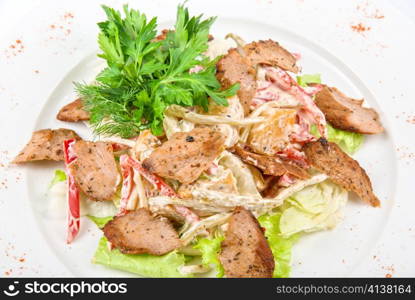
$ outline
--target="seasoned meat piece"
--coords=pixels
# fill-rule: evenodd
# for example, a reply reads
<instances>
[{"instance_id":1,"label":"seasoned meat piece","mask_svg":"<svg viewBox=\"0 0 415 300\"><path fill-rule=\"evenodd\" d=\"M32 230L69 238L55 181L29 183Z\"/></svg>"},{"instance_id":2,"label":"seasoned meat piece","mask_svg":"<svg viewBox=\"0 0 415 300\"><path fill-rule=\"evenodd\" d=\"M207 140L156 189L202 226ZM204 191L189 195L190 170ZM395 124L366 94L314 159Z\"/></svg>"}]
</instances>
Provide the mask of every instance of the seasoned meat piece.
<instances>
[{"instance_id":1,"label":"seasoned meat piece","mask_svg":"<svg viewBox=\"0 0 415 300\"><path fill-rule=\"evenodd\" d=\"M162 255L182 246L178 234L167 219L154 216L150 211L144 208L130 212L125 215L116 217L111 221L107 223L103 229L105 236L111 244L123 253L128 254L141 254L145 253L153 255Z\"/></svg>"},{"instance_id":2,"label":"seasoned meat piece","mask_svg":"<svg viewBox=\"0 0 415 300\"><path fill-rule=\"evenodd\" d=\"M245 163L253 165L258 168L262 170L264 174L268 175L277 176L281 176L287 173L291 174L301 179L306 179L310 177L307 171L294 164L281 160L276 157L258 154L250 152L238 145L234 147L236 155L237 153Z\"/></svg>"},{"instance_id":3,"label":"seasoned meat piece","mask_svg":"<svg viewBox=\"0 0 415 300\"><path fill-rule=\"evenodd\" d=\"M159 35L155 37L156 38L152 41L161 41L165 39L166 39L167 35L170 30L168 29L163 29Z\"/></svg>"},{"instance_id":4,"label":"seasoned meat piece","mask_svg":"<svg viewBox=\"0 0 415 300\"><path fill-rule=\"evenodd\" d=\"M251 212L241 207L237 207L234 212L229 221L229 226L225 235L225 239L222 243L222 249L219 257L225 271L226 277L241 278L272 278L275 264L273 255L262 230L258 222Z\"/></svg>"},{"instance_id":5,"label":"seasoned meat piece","mask_svg":"<svg viewBox=\"0 0 415 300\"><path fill-rule=\"evenodd\" d=\"M57 115L56 119L63 121L72 122L85 121L90 119L90 117L89 112L85 111L83 108L83 104L81 99L77 99L61 108Z\"/></svg>"},{"instance_id":6,"label":"seasoned meat piece","mask_svg":"<svg viewBox=\"0 0 415 300\"><path fill-rule=\"evenodd\" d=\"M257 65L265 64L266 65L277 66L285 70L297 73L299 69L296 65L296 60L294 56L276 42L270 40L265 41L253 42L244 46L240 52L235 48L230 49L227 54L220 59L217 64L217 71L216 76L224 89L228 88L235 83L239 83L240 87L237 94L244 108L246 116L250 110L251 101L256 92L256 69Z\"/></svg>"},{"instance_id":7,"label":"seasoned meat piece","mask_svg":"<svg viewBox=\"0 0 415 300\"><path fill-rule=\"evenodd\" d=\"M347 190L355 192L362 199L374 207L380 206L380 200L374 195L370 179L363 168L359 165L360 164L345 153L334 143L328 142L324 139L320 139L317 141L306 144L303 149L311 165L322 172L328 175L332 181L338 184Z\"/></svg>"},{"instance_id":8,"label":"seasoned meat piece","mask_svg":"<svg viewBox=\"0 0 415 300\"><path fill-rule=\"evenodd\" d=\"M209 128L196 128L189 132L179 132L172 135L170 139L154 150L149 157L144 160L143 166L152 172L162 177L179 180L182 183L190 183L194 181L200 176L202 172L209 168L214 159L223 151L225 139L222 134Z\"/></svg>"},{"instance_id":9,"label":"seasoned meat piece","mask_svg":"<svg viewBox=\"0 0 415 300\"><path fill-rule=\"evenodd\" d=\"M16 157L13 161L13 163L21 163L33 161L47 160L62 161L64 160L63 141L69 139L74 139L78 140L81 139L73 130L65 129L57 129L53 130L49 129L45 129L43 130L35 131L32 135L31 139L27 145L24 148Z\"/></svg>"},{"instance_id":10,"label":"seasoned meat piece","mask_svg":"<svg viewBox=\"0 0 415 300\"><path fill-rule=\"evenodd\" d=\"M71 173L75 176L75 181L82 191L88 196L97 201L111 201L120 180L120 176L116 164L113 153L113 149L111 144L103 142L99 142L77 141L74 145L72 150L77 157L69 166Z\"/></svg>"},{"instance_id":11,"label":"seasoned meat piece","mask_svg":"<svg viewBox=\"0 0 415 300\"><path fill-rule=\"evenodd\" d=\"M366 134L376 134L385 131L380 122L378 114L374 109L361 107L363 100L358 100L350 98L345 95L335 87L324 86L322 90L316 94L315 101L316 104L325 115L329 123L334 127L348 131Z\"/></svg>"},{"instance_id":12,"label":"seasoned meat piece","mask_svg":"<svg viewBox=\"0 0 415 300\"><path fill-rule=\"evenodd\" d=\"M300 69L296 64L296 58L288 51L284 48L280 46L278 42L273 41L269 39L265 41L252 42L248 44L243 47L245 54L249 61L251 66L262 65L268 65L276 67L280 67L281 69L295 73L299 73Z\"/></svg>"},{"instance_id":13,"label":"seasoned meat piece","mask_svg":"<svg viewBox=\"0 0 415 300\"><path fill-rule=\"evenodd\" d=\"M252 98L253 98L256 92L256 85L255 74L250 73L250 66L248 61L241 56L235 48L233 48L228 51L228 53L219 60L217 64L217 71L216 76L219 81L224 89L228 88L235 83L239 83L240 87L237 93L240 101L243 106L245 114L246 116L249 112Z\"/></svg>"}]
</instances>

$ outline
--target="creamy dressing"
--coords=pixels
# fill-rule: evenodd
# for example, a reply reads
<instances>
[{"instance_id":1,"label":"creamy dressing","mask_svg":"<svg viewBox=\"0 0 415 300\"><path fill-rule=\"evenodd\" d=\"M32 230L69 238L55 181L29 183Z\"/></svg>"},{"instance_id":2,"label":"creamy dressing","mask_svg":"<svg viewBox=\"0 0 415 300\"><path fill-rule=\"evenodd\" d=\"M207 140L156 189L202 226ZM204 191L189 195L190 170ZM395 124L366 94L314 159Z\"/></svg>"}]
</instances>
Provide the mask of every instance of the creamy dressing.
<instances>
[{"instance_id":1,"label":"creamy dressing","mask_svg":"<svg viewBox=\"0 0 415 300\"><path fill-rule=\"evenodd\" d=\"M207 56L211 59L213 59L219 56L223 55L227 53L229 49L236 46L234 41L231 39L226 39L214 38L212 41L208 42L209 47L205 54Z\"/></svg>"},{"instance_id":2,"label":"creamy dressing","mask_svg":"<svg viewBox=\"0 0 415 300\"><path fill-rule=\"evenodd\" d=\"M59 182L54 185L50 189L47 194L47 198L48 204L46 214L47 216L52 218L63 219L67 217L67 210L68 206L67 195L67 185L66 181L64 182ZM90 200L81 193L80 202L80 215L83 216L90 215L98 217L103 217L112 216L117 213L117 209L112 201L96 201Z\"/></svg>"},{"instance_id":3,"label":"creamy dressing","mask_svg":"<svg viewBox=\"0 0 415 300\"><path fill-rule=\"evenodd\" d=\"M273 101L281 107L295 107L301 105L301 103L296 97L291 94L287 92L287 83L283 89L284 85L280 85L276 84L267 77L267 73L273 68L265 67L259 67L257 73L257 90L255 95L252 101L252 110L256 109L259 106L267 102Z\"/></svg>"}]
</instances>

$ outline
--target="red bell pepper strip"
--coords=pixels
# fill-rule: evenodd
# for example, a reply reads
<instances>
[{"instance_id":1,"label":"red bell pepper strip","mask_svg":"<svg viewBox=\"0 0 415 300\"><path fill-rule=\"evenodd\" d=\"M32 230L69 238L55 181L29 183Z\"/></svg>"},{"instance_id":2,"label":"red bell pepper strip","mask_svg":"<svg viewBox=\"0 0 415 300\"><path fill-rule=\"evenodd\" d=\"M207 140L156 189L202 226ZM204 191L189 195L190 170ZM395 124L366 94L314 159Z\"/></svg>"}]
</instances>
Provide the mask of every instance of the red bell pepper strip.
<instances>
[{"instance_id":1,"label":"red bell pepper strip","mask_svg":"<svg viewBox=\"0 0 415 300\"><path fill-rule=\"evenodd\" d=\"M124 154L120 156L120 162L121 172L123 180L122 184L121 195L120 207L117 216L121 216L125 214L127 211L128 202L129 202L133 188L133 173L132 168L130 164L128 164L128 155Z\"/></svg>"},{"instance_id":2,"label":"red bell pepper strip","mask_svg":"<svg viewBox=\"0 0 415 300\"><path fill-rule=\"evenodd\" d=\"M174 197L178 197L176 193L168 184L164 182L161 178L145 169L140 162L136 160L131 157L128 157L127 160L129 165L133 167L136 170L148 181L152 184L160 191L161 195L165 196Z\"/></svg>"},{"instance_id":3,"label":"red bell pepper strip","mask_svg":"<svg viewBox=\"0 0 415 300\"><path fill-rule=\"evenodd\" d=\"M128 163L144 177L148 181L152 184L159 190L161 195L171 197L179 197L176 193L168 184L164 182L161 178L145 169L140 162L136 160L131 157L128 157ZM198 215L188 208L184 206L174 205L175 210L186 219L187 222L192 223L199 221L200 219Z\"/></svg>"},{"instance_id":4,"label":"red bell pepper strip","mask_svg":"<svg viewBox=\"0 0 415 300\"><path fill-rule=\"evenodd\" d=\"M287 72L279 68L271 68L267 67L267 75L269 79L281 89L287 92L296 98L313 117L321 136L327 138L326 120L324 115L314 102L312 98L311 94L307 93Z\"/></svg>"},{"instance_id":5,"label":"red bell pepper strip","mask_svg":"<svg viewBox=\"0 0 415 300\"><path fill-rule=\"evenodd\" d=\"M177 213L183 216L186 221L187 222L191 224L201 221L198 215L188 208L184 206L178 205L173 205L173 206Z\"/></svg>"},{"instance_id":6,"label":"red bell pepper strip","mask_svg":"<svg viewBox=\"0 0 415 300\"><path fill-rule=\"evenodd\" d=\"M73 152L72 147L75 142L75 139L68 139L70 140L65 140L63 144L64 148L64 152L65 164L67 176L68 192L67 196L68 200L68 223L67 242L68 244L72 242L78 233L80 228L80 194L79 189L76 184L73 175L72 175L69 167L71 163L77 159L77 155Z\"/></svg>"}]
</instances>

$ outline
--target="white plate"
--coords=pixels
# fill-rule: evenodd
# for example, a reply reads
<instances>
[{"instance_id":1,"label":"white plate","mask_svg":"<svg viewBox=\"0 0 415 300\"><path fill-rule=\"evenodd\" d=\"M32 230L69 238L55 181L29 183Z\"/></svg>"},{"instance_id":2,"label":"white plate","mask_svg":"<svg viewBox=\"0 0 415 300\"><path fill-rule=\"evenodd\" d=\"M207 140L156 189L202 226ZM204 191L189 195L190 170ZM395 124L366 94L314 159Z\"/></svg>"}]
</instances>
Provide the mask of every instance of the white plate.
<instances>
[{"instance_id":1,"label":"white plate","mask_svg":"<svg viewBox=\"0 0 415 300\"><path fill-rule=\"evenodd\" d=\"M220 16L213 29L214 36L222 37L229 32L238 33L247 41L272 38L291 50L302 54L301 64L305 73L321 73L324 82L334 85L354 97L364 97L368 103L379 111L387 134L369 137L356 157L370 175L376 192L382 202L382 208L374 209L352 199L347 206L344 222L334 230L308 235L295 246L292 276L402 276L415 275L415 259L406 255L415 244L409 213L415 206L410 200L411 190L407 176L414 168L412 159L415 144L410 138L415 127L411 122L415 106L405 99L415 95L413 85L409 85L409 69L399 68L415 48L413 42L392 34L388 30L415 27L387 6L363 1L361 7L345 4L340 8L329 1L320 1L314 7L302 1L282 2L256 1L238 2L239 11L232 10L233 2L210 1L208 8L202 2L190 1L191 12ZM96 22L103 17L96 2L74 2L61 7L49 1L36 8L2 40L0 49L6 49L0 55L1 138L3 142L0 151L11 150L6 157L0 157L3 164L23 146L34 129L63 127L72 128L85 137L89 133L82 125L59 122L54 117L61 106L74 98L72 81L87 81L94 77L100 65L94 54L96 50ZM91 264L91 259L101 234L92 223L83 218L79 238L69 246L65 244L65 219L53 218L45 213L47 205L45 194L54 169L63 166L58 163L44 163L21 167L1 167L1 180L7 179L7 189L0 186L1 199L0 246L8 255L0 264L3 275L115 276L127 274ZM174 18L176 3L162 1L162 12L158 2L139 7L142 11L160 16L160 29L169 26ZM359 23L371 29L362 33L354 32L351 27ZM104 1L119 8L119 1ZM21 44L25 47L18 51Z\"/></svg>"}]
</instances>

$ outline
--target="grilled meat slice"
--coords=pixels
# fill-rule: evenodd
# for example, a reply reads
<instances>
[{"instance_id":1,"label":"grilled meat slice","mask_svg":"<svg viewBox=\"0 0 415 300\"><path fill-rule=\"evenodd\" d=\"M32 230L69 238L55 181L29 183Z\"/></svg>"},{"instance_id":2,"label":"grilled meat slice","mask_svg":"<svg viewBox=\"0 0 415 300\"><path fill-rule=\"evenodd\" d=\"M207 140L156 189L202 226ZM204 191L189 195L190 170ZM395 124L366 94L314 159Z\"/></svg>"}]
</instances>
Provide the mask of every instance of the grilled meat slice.
<instances>
[{"instance_id":1,"label":"grilled meat slice","mask_svg":"<svg viewBox=\"0 0 415 300\"><path fill-rule=\"evenodd\" d=\"M90 119L90 117L89 112L86 111L82 108L84 107L81 99L76 99L76 100L68 104L61 108L56 117L59 120L63 121L72 122L85 121Z\"/></svg>"},{"instance_id":2,"label":"grilled meat slice","mask_svg":"<svg viewBox=\"0 0 415 300\"><path fill-rule=\"evenodd\" d=\"M301 179L306 179L310 177L307 171L294 164L281 160L276 157L258 154L245 150L241 145L237 145L234 147L236 155L237 153L245 163L253 165L258 168L262 170L265 175L281 176L287 173L295 176Z\"/></svg>"},{"instance_id":3,"label":"grilled meat slice","mask_svg":"<svg viewBox=\"0 0 415 300\"><path fill-rule=\"evenodd\" d=\"M380 206L380 202L373 192L373 191L370 179L363 168L359 165L360 164L342 151L340 147L333 143L321 138L317 141L306 144L303 149L310 164L317 169L329 176L332 181L338 184L348 191L353 191L362 199L366 202L375 207Z\"/></svg>"},{"instance_id":4,"label":"grilled meat slice","mask_svg":"<svg viewBox=\"0 0 415 300\"><path fill-rule=\"evenodd\" d=\"M13 161L13 163L22 163L34 161L49 160L60 161L64 161L63 141L69 139L74 139L79 140L81 139L73 130L60 128L62 129L54 129L56 130L46 129L41 130L33 132L31 139L21 152L19 153Z\"/></svg>"},{"instance_id":5,"label":"grilled meat slice","mask_svg":"<svg viewBox=\"0 0 415 300\"><path fill-rule=\"evenodd\" d=\"M157 217L148 210L143 207L138 210L129 212L125 215L116 217L111 221L106 224L103 230L105 236L111 244L125 254L141 254L145 253L153 255L162 255L182 246L178 234L168 220L164 218Z\"/></svg>"},{"instance_id":6,"label":"grilled meat slice","mask_svg":"<svg viewBox=\"0 0 415 300\"><path fill-rule=\"evenodd\" d=\"M279 43L270 39L265 41L261 40L257 42L252 42L248 44L243 47L245 54L249 61L251 66L264 65L268 65L276 67L280 67L281 69L295 73L299 73L300 69L296 64L296 59L291 53L281 46L280 47Z\"/></svg>"},{"instance_id":7,"label":"grilled meat slice","mask_svg":"<svg viewBox=\"0 0 415 300\"><path fill-rule=\"evenodd\" d=\"M104 142L99 142L77 141L74 145L72 150L77 157L69 166L72 174L74 175L75 181L82 191L88 196L97 201L111 201L116 191L120 178L119 172L114 158L112 145Z\"/></svg>"},{"instance_id":8,"label":"grilled meat slice","mask_svg":"<svg viewBox=\"0 0 415 300\"><path fill-rule=\"evenodd\" d=\"M240 55L237 49L233 48L228 51L228 53L219 60L217 64L217 71L216 76L221 84L222 88L226 89L235 83L239 83L240 87L237 94L242 105L246 116L249 112L252 98L253 98L256 92L256 82L255 75L250 70L250 65L248 61Z\"/></svg>"},{"instance_id":9,"label":"grilled meat slice","mask_svg":"<svg viewBox=\"0 0 415 300\"><path fill-rule=\"evenodd\" d=\"M219 258L225 270L226 277L247 278L271 278L275 267L274 257L262 230L258 222L251 212L241 207L237 207L234 212L229 221L229 226L225 235L225 239L222 243L222 249Z\"/></svg>"},{"instance_id":10,"label":"grilled meat slice","mask_svg":"<svg viewBox=\"0 0 415 300\"><path fill-rule=\"evenodd\" d=\"M376 134L385 131L380 122L378 114L374 109L362 107L363 100L358 100L350 98L334 87L324 86L322 90L316 94L315 101L316 104L325 115L329 123L334 127L348 131L366 134Z\"/></svg>"},{"instance_id":11,"label":"grilled meat slice","mask_svg":"<svg viewBox=\"0 0 415 300\"><path fill-rule=\"evenodd\" d=\"M224 137L221 133L206 127L204 128L196 128L189 132L179 132L172 135L170 139L154 150L149 157L144 160L143 166L150 171L162 177L174 179L186 184L193 182L202 174L202 172L209 168L214 159L221 153L224 147Z\"/></svg>"}]
</instances>

